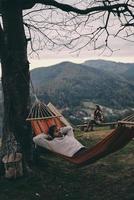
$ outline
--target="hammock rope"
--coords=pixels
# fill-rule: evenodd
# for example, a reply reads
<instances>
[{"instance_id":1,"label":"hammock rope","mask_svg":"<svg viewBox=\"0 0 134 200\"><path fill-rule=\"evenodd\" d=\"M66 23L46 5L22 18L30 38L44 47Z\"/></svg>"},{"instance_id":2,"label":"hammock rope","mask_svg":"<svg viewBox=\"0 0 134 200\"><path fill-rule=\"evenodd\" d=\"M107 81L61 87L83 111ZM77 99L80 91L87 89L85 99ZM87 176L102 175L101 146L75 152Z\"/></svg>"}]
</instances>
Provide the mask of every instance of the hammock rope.
<instances>
[{"instance_id":1,"label":"hammock rope","mask_svg":"<svg viewBox=\"0 0 134 200\"><path fill-rule=\"evenodd\" d=\"M39 101L35 101L32 106L28 116L27 119L28 120L43 119L53 118L57 117L48 107L47 105L38 100Z\"/></svg>"}]
</instances>

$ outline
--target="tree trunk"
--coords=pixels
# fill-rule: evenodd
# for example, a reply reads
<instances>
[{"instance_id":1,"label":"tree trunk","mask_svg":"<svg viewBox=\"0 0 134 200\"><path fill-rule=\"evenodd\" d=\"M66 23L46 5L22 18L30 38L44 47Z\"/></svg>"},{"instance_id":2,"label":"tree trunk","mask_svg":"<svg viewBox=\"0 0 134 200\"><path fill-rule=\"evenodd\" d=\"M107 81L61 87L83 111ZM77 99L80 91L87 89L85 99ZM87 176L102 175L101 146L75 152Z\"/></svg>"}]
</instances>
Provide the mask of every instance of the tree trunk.
<instances>
[{"instance_id":1,"label":"tree trunk","mask_svg":"<svg viewBox=\"0 0 134 200\"><path fill-rule=\"evenodd\" d=\"M12 134L14 135L19 145L24 157L27 161L30 159L31 141L31 131L30 127L26 122L26 118L28 114L29 92L29 64L27 58L27 43L24 30L23 23L22 10L20 9L12 3L4 6L2 15L4 34L4 46L3 51L1 56L2 70L2 83L4 99L4 113L3 128L2 149L3 153L7 144L8 136Z\"/></svg>"}]
</instances>

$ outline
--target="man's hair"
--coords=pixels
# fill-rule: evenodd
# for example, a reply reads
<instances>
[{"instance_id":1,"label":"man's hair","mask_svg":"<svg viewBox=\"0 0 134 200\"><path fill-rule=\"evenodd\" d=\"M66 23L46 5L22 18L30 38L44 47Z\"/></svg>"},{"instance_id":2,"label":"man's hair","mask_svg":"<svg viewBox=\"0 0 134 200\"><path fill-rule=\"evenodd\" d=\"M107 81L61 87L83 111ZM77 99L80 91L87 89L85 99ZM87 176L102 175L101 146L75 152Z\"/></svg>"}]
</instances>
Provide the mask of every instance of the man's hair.
<instances>
[{"instance_id":1,"label":"man's hair","mask_svg":"<svg viewBox=\"0 0 134 200\"><path fill-rule=\"evenodd\" d=\"M54 138L54 134L55 128L58 126L55 125L53 125L49 127L48 134L49 135L53 138Z\"/></svg>"}]
</instances>

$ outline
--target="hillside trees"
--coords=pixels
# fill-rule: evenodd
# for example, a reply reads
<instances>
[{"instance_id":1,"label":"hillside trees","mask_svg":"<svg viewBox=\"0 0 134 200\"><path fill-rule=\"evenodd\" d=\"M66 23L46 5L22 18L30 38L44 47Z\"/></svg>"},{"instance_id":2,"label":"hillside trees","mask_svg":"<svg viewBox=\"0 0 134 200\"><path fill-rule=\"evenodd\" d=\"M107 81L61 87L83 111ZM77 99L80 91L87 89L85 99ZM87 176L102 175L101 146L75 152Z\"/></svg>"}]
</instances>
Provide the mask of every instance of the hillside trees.
<instances>
[{"instance_id":1,"label":"hillside trees","mask_svg":"<svg viewBox=\"0 0 134 200\"><path fill-rule=\"evenodd\" d=\"M96 0L90 1L66 1L66 4L61 1L47 0L0 0L0 12L1 16L0 37L0 54L2 69L2 83L4 98L4 114L2 152L5 146L8 135L13 134L20 145L21 149L26 160L29 160L31 145L31 132L29 127L25 120L29 109L29 66L27 48L27 44L29 53L37 52L46 48L53 50L58 47L62 48L67 47L74 51L80 52L82 48L87 48L88 50L101 48L103 50L108 49L112 51L111 47L109 45L109 37L124 37L125 40L132 40L133 33L134 17L133 13L134 5L134 0L112 1L114 0L100 1ZM115 26L114 33L110 25Z\"/></svg>"}]
</instances>

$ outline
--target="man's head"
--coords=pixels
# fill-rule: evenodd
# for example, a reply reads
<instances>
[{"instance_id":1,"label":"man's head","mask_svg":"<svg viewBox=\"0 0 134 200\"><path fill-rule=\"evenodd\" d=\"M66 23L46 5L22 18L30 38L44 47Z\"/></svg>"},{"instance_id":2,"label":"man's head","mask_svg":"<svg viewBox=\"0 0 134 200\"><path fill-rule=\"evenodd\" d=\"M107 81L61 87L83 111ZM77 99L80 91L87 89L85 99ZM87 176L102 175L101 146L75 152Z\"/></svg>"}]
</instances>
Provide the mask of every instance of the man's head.
<instances>
[{"instance_id":1,"label":"man's head","mask_svg":"<svg viewBox=\"0 0 134 200\"><path fill-rule=\"evenodd\" d=\"M59 137L61 136L59 128L55 125L53 125L49 127L48 133L52 138Z\"/></svg>"},{"instance_id":2,"label":"man's head","mask_svg":"<svg viewBox=\"0 0 134 200\"><path fill-rule=\"evenodd\" d=\"M101 110L100 106L97 104L96 105L96 109Z\"/></svg>"}]
</instances>

